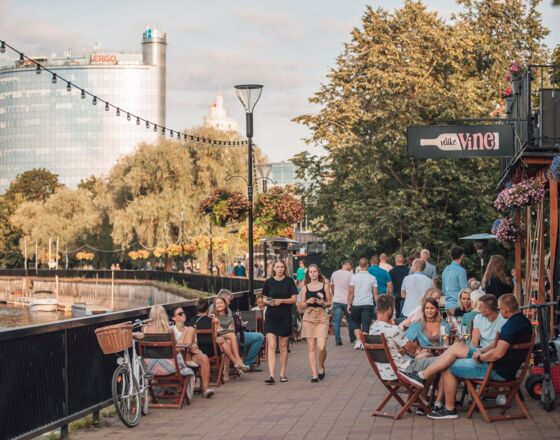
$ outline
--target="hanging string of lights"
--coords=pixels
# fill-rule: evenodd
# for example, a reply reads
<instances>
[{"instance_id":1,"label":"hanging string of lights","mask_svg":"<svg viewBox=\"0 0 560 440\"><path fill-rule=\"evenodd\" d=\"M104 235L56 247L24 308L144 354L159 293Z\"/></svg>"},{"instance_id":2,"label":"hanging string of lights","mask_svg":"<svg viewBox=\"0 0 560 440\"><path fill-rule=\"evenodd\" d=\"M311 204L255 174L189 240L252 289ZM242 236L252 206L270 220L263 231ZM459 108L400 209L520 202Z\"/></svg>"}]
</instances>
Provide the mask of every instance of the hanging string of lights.
<instances>
[{"instance_id":1,"label":"hanging string of lights","mask_svg":"<svg viewBox=\"0 0 560 440\"><path fill-rule=\"evenodd\" d=\"M174 130L164 126L159 125L147 119L133 113L97 96L89 91L72 82L53 71L37 61L27 56L22 52L8 44L4 40L0 40L0 53L5 53L7 48L19 55L19 62L23 64L26 60L34 66L36 74L41 74L43 71L52 76L52 84L55 85L59 82L66 83L66 90L70 93L74 89L80 90L81 99L91 98L94 106L100 103L104 105L104 109L108 112L113 108L116 116L126 115L127 122L135 120L137 126L145 124L147 130L152 127L154 132L160 131L162 135L167 135L171 137L180 140L195 142L203 144L229 147L232 146L243 146L247 145L247 140L222 140L210 139L178 130Z\"/></svg>"}]
</instances>

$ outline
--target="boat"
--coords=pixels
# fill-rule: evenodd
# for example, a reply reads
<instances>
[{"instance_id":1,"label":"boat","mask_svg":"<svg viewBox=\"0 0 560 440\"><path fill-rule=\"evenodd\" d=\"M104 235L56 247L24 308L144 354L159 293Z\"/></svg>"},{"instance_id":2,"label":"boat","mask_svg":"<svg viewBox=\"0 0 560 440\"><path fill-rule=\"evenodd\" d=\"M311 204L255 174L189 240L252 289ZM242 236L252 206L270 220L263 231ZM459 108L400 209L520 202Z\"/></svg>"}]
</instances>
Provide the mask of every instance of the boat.
<instances>
[{"instance_id":1,"label":"boat","mask_svg":"<svg viewBox=\"0 0 560 440\"><path fill-rule=\"evenodd\" d=\"M58 299L52 295L52 291L37 291L33 297L30 306L30 311L35 312L56 312L58 309ZM48 297L43 295L48 294ZM40 296L35 296L39 294Z\"/></svg>"}]
</instances>

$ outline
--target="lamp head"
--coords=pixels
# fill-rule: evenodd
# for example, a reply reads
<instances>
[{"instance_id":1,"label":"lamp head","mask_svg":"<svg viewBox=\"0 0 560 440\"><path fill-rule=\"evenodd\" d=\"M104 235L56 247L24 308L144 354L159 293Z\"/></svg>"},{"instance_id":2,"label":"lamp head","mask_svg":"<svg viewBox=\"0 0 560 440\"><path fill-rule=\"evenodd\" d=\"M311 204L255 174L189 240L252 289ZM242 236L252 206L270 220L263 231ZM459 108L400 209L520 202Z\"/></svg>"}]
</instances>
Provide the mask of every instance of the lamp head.
<instances>
[{"instance_id":1,"label":"lamp head","mask_svg":"<svg viewBox=\"0 0 560 440\"><path fill-rule=\"evenodd\" d=\"M236 94L245 109L246 113L252 113L255 106L260 98L263 89L263 85L253 84L245 84L243 85L238 85L234 86L236 90Z\"/></svg>"},{"instance_id":2,"label":"lamp head","mask_svg":"<svg viewBox=\"0 0 560 440\"><path fill-rule=\"evenodd\" d=\"M261 177L268 178L270 174L272 168L272 164L268 164L264 163L266 164L257 164L256 166L258 171Z\"/></svg>"}]
</instances>

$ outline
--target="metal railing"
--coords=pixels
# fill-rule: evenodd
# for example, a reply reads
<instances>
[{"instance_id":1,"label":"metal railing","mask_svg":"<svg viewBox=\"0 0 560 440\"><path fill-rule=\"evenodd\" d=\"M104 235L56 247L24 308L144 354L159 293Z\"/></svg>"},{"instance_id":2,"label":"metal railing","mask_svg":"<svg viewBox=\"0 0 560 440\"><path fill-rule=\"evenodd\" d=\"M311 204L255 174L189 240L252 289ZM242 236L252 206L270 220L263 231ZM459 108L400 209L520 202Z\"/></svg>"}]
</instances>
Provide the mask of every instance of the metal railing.
<instances>
[{"instance_id":1,"label":"metal railing","mask_svg":"<svg viewBox=\"0 0 560 440\"><path fill-rule=\"evenodd\" d=\"M0 331L0 439L28 439L61 427L63 436L67 435L69 423L92 413L98 417L99 410L111 404L111 378L116 365L116 355L103 355L98 345L95 333L96 328L136 319L145 319L149 312L149 306L135 309L82 318L70 319L48 324L23 327ZM228 288L235 292L235 285L247 283L247 279L204 279L209 277L193 274L171 274L181 276L198 288L205 286L213 289ZM247 291L238 290L231 305L232 310L247 310L250 303ZM196 314L195 304L197 300L190 300L164 306L169 310L174 306L183 306L188 317ZM75 275L76 271L50 271L49 275L69 276ZM1 271L0 275L5 275L22 276L18 271ZM169 280L164 272L156 272L159 280ZM84 275L90 278L93 272L99 275L99 271L85 271ZM119 272L119 279L125 279L124 273L130 275L130 271ZM139 272L148 279L154 279L151 274ZM39 276L46 276L49 271L40 271Z\"/></svg>"}]
</instances>

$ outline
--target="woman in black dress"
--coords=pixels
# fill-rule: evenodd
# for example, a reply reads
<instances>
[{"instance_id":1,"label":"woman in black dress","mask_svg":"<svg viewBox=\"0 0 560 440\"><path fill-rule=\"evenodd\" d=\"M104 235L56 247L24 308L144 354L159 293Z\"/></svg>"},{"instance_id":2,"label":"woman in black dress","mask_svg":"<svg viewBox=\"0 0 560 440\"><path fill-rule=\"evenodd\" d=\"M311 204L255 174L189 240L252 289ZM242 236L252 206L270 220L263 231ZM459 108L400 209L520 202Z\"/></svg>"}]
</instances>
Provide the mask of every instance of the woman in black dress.
<instances>
[{"instance_id":1,"label":"woman in black dress","mask_svg":"<svg viewBox=\"0 0 560 440\"><path fill-rule=\"evenodd\" d=\"M493 294L498 298L504 294L509 293L513 293L513 284L511 278L509 278L506 272L506 263L504 258L500 255L492 255L490 259L486 270L482 279L482 286L486 294Z\"/></svg>"},{"instance_id":2,"label":"woman in black dress","mask_svg":"<svg viewBox=\"0 0 560 440\"><path fill-rule=\"evenodd\" d=\"M283 261L277 260L273 266L273 276L267 279L264 284L262 292L267 307L265 315L265 328L268 357L269 378L264 381L268 384L274 384L276 341L277 336L279 340L280 360L280 382L287 382L286 370L288 358L288 346L289 338L292 333L292 305L296 303L298 292L297 288L293 279L286 276L287 268Z\"/></svg>"}]
</instances>

